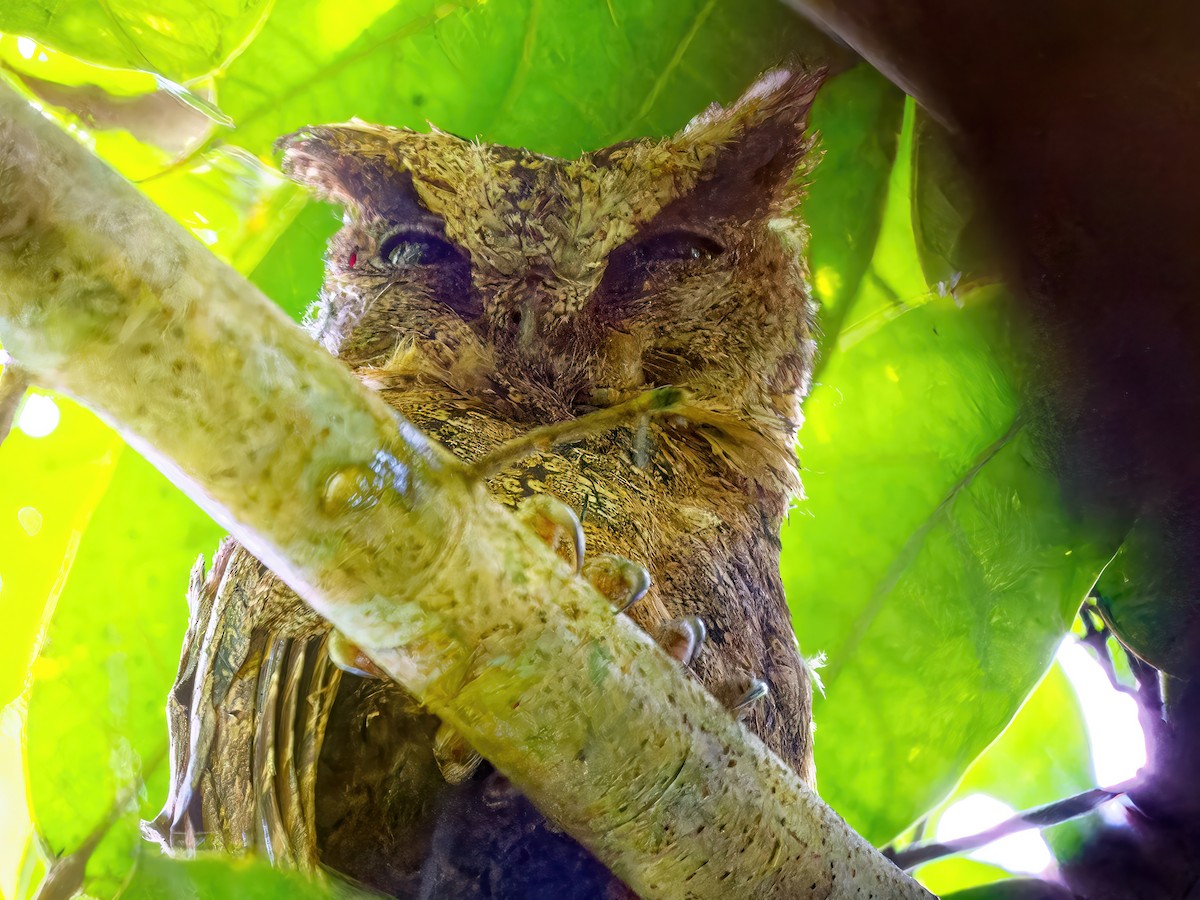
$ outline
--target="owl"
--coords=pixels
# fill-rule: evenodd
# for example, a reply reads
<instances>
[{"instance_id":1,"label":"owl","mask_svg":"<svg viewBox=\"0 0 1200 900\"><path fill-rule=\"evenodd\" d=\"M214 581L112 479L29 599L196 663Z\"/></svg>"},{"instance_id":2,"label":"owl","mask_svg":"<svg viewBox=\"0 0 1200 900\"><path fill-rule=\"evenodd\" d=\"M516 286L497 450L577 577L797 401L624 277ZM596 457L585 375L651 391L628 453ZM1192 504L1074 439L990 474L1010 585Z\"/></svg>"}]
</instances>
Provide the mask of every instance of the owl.
<instances>
[{"instance_id":1,"label":"owl","mask_svg":"<svg viewBox=\"0 0 1200 900\"><path fill-rule=\"evenodd\" d=\"M807 152L806 119L820 76L776 70L764 76L730 107L712 106L670 139L626 141L567 161L454 136L358 123L308 128L281 141L284 171L344 210L343 227L330 241L325 284L307 322L315 339L403 415L479 471L497 500L513 507L778 755L812 784L810 676L801 658L779 576L780 523L800 487L794 444L813 356L812 310L800 257L802 229L794 217L798 173ZM207 574L198 563L189 586L190 622L176 682L168 699L172 783L166 806L144 832L173 853L204 847L264 853L278 865L329 869L396 897L626 897L629 890L475 753L314 614L275 576L235 543L225 542Z\"/></svg>"}]
</instances>

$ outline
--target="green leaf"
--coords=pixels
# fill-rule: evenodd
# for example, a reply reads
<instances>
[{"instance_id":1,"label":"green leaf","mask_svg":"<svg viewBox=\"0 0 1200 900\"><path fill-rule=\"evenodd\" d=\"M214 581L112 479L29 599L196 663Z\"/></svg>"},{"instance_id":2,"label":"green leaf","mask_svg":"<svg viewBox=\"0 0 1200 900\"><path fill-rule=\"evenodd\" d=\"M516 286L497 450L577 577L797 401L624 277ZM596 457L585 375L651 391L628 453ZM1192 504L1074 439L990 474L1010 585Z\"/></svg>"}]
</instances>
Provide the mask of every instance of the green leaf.
<instances>
[{"instance_id":1,"label":"green leaf","mask_svg":"<svg viewBox=\"0 0 1200 900\"><path fill-rule=\"evenodd\" d=\"M960 857L941 860L922 867L917 872L918 880L930 891L941 898L951 892L1004 881L1012 877L1005 869L978 861Z\"/></svg>"},{"instance_id":2,"label":"green leaf","mask_svg":"<svg viewBox=\"0 0 1200 900\"><path fill-rule=\"evenodd\" d=\"M275 138L309 124L359 117L369 121L423 128L428 120L444 130L559 155L574 155L624 138L669 133L714 100L731 100L759 73L784 58L811 58L830 46L796 16L770 0L730 3L702 0L661 3L645 0L560 0L552 5L536 0L378 0L356 5L352 17L337 0L292 0L278 5L258 37L217 81L221 108L237 122L236 141L254 153L267 154Z\"/></svg>"},{"instance_id":3,"label":"green leaf","mask_svg":"<svg viewBox=\"0 0 1200 900\"><path fill-rule=\"evenodd\" d=\"M340 216L326 204L313 201L307 203L250 274L250 280L294 318L299 319L316 298L324 276L324 255L328 240L341 226Z\"/></svg>"},{"instance_id":4,"label":"green leaf","mask_svg":"<svg viewBox=\"0 0 1200 900\"><path fill-rule=\"evenodd\" d=\"M270 0L45 0L7 0L0 8L0 31L24 36L96 64L158 73L176 82L184 82L214 71L233 57L253 32L270 7Z\"/></svg>"},{"instance_id":5,"label":"green leaf","mask_svg":"<svg viewBox=\"0 0 1200 900\"><path fill-rule=\"evenodd\" d=\"M1053 802L1096 786L1087 731L1075 692L1060 666L1054 665L1028 699L1003 733L971 766L954 792L930 816L927 833L933 833L943 812L951 805L972 794L987 794L1020 811ZM1077 822L1068 822L1043 831L1043 836L1060 859L1071 859L1084 834Z\"/></svg>"},{"instance_id":6,"label":"green leaf","mask_svg":"<svg viewBox=\"0 0 1200 900\"><path fill-rule=\"evenodd\" d=\"M1168 674L1189 672L1194 664L1194 638L1189 638L1200 607L1196 593L1194 551L1197 535L1186 517L1174 514L1142 518L1134 524L1125 541L1097 584L1098 608L1115 635L1135 654Z\"/></svg>"},{"instance_id":7,"label":"green leaf","mask_svg":"<svg viewBox=\"0 0 1200 900\"><path fill-rule=\"evenodd\" d=\"M0 563L0 618L5 624L0 636L0 708L21 694L37 640L47 614L52 610L94 509L104 495L123 444L103 423L70 401L38 391L30 394L35 403L53 403L60 418L54 431L42 437L30 437L17 426L0 447L0 545L7 549Z\"/></svg>"},{"instance_id":8,"label":"green leaf","mask_svg":"<svg viewBox=\"0 0 1200 900\"><path fill-rule=\"evenodd\" d=\"M960 165L950 136L941 125L920 109L915 114L913 141L912 219L918 255L927 283L949 289L960 283L968 283L978 278L996 279L998 267L989 251L994 242L978 210L973 188L965 171Z\"/></svg>"},{"instance_id":9,"label":"green leaf","mask_svg":"<svg viewBox=\"0 0 1200 900\"><path fill-rule=\"evenodd\" d=\"M77 849L94 830L116 818L88 864L85 890L97 896L112 896L126 878L138 844L137 814L153 816L166 793L166 696L174 676L187 618L185 595L188 572L199 553L211 553L223 532L142 458L125 452L85 535L51 624L46 645L35 663L26 732L29 790L34 821L52 853L61 858ZM140 780L146 781L145 794L138 795Z\"/></svg>"},{"instance_id":10,"label":"green leaf","mask_svg":"<svg viewBox=\"0 0 1200 900\"><path fill-rule=\"evenodd\" d=\"M1113 549L1078 527L1065 511L1024 414L1025 363L1009 297L997 288L943 296L928 288L913 229L913 111L910 104L890 181L879 238L858 293L845 311L834 310L840 323L806 407L800 454L807 498L796 506L785 529L783 571L799 637L806 653L827 653L826 694L816 702L818 779L823 796L869 840L882 843L896 836L944 797L971 761L999 734L1048 666L1055 646ZM922 177L931 180L937 173L927 165Z\"/></svg>"},{"instance_id":11,"label":"green leaf","mask_svg":"<svg viewBox=\"0 0 1200 900\"><path fill-rule=\"evenodd\" d=\"M245 275L253 271L308 202L307 195L297 186L289 182L277 171L235 147L223 147L203 154L190 167L173 170L140 185L147 196L183 225L218 257Z\"/></svg>"},{"instance_id":12,"label":"green leaf","mask_svg":"<svg viewBox=\"0 0 1200 900\"><path fill-rule=\"evenodd\" d=\"M331 898L373 897L378 895L357 890L343 882L309 881L297 873L280 871L261 859L212 856L185 861L146 854L122 896L126 900L160 900L164 898L191 898L195 900L224 900L233 896L243 900L274 900L283 896L293 900L325 900Z\"/></svg>"},{"instance_id":13,"label":"green leaf","mask_svg":"<svg viewBox=\"0 0 1200 900\"><path fill-rule=\"evenodd\" d=\"M1054 648L1107 558L1105 548L1091 547L1062 511L1057 490L1020 418L1019 374L1004 294L994 290L969 295L961 307L951 298L888 307L848 329L806 407L801 455L808 498L794 511L784 533L784 577L804 650L828 653L825 697L816 703L817 764L822 794L867 839L882 843L896 835L944 796L971 760L1001 731L1048 665Z\"/></svg>"},{"instance_id":14,"label":"green leaf","mask_svg":"<svg viewBox=\"0 0 1200 900\"><path fill-rule=\"evenodd\" d=\"M811 116L812 131L817 137L817 160L800 213L810 232L808 258L814 293L821 306L822 339L827 344L835 342L846 313L855 297L874 253L884 215L904 107L904 95L877 72L863 64L831 80L818 95Z\"/></svg>"}]
</instances>

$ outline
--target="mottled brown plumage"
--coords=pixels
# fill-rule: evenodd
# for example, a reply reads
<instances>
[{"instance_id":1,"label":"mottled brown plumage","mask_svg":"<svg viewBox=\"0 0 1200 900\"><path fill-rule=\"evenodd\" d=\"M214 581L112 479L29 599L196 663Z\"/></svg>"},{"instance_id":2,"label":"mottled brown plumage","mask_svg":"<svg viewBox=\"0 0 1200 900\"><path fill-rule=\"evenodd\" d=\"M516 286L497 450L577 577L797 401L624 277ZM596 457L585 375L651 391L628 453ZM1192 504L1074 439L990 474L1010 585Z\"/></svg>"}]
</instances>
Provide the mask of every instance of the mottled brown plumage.
<instances>
[{"instance_id":1,"label":"mottled brown plumage","mask_svg":"<svg viewBox=\"0 0 1200 900\"><path fill-rule=\"evenodd\" d=\"M628 614L663 641L685 616L702 619L708 637L689 668L715 696L733 708L759 678L770 690L740 713L773 750L811 782L810 690L778 576L780 523L799 487L793 445L811 361L810 308L799 260L793 176L806 148L803 123L818 79L779 72L768 74L731 109L712 108L672 139L627 142L568 161L457 138L357 123L308 129L282 141L285 171L346 209L345 225L330 245L325 286L310 321L314 336L406 417L467 461L475 461L537 428L605 411L667 384L684 388L687 400L668 415L631 417L515 459L489 476L491 492L510 506L531 495L552 494L577 513L587 537L587 555L615 554L645 565L653 586ZM194 572L192 622L171 703L172 795L148 831L176 850L204 839L227 850L257 846L283 865L325 864L399 897L623 896L625 889L486 766L476 769L469 752L391 682L341 673L329 663L327 626L241 548L225 547L207 577Z\"/></svg>"}]
</instances>

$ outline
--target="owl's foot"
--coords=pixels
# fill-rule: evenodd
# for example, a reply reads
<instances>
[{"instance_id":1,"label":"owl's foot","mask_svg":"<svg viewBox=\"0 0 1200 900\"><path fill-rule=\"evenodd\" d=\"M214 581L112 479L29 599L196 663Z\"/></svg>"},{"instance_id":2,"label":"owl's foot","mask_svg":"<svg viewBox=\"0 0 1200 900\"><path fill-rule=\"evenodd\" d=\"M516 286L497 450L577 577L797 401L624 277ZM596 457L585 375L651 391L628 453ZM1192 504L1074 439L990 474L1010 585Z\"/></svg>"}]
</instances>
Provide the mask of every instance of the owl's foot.
<instances>
[{"instance_id":1,"label":"owl's foot","mask_svg":"<svg viewBox=\"0 0 1200 900\"><path fill-rule=\"evenodd\" d=\"M582 575L598 592L612 602L618 613L625 612L645 596L651 585L650 575L645 567L619 556L612 554L602 554L587 560L582 569Z\"/></svg>"},{"instance_id":2,"label":"owl's foot","mask_svg":"<svg viewBox=\"0 0 1200 900\"><path fill-rule=\"evenodd\" d=\"M475 773L483 761L482 757L453 726L442 721L435 735L433 748L435 760L444 779L450 784L459 784L465 781Z\"/></svg>"},{"instance_id":3,"label":"owl's foot","mask_svg":"<svg viewBox=\"0 0 1200 900\"><path fill-rule=\"evenodd\" d=\"M327 650L330 661L344 672L361 677L376 678L387 678L388 676L372 662L362 649L353 643L335 628L330 634L327 646Z\"/></svg>"},{"instance_id":4,"label":"owl's foot","mask_svg":"<svg viewBox=\"0 0 1200 900\"><path fill-rule=\"evenodd\" d=\"M686 668L692 666L708 634L702 619L696 616L689 616L665 623L658 628L654 635L656 641L670 656Z\"/></svg>"},{"instance_id":5,"label":"owl's foot","mask_svg":"<svg viewBox=\"0 0 1200 900\"><path fill-rule=\"evenodd\" d=\"M523 499L516 511L516 517L527 525L553 549L574 565L577 574L582 570L585 551L585 541L583 529L578 517L570 507L550 495L540 494ZM573 557L569 559L560 549L564 539L568 541Z\"/></svg>"},{"instance_id":6,"label":"owl's foot","mask_svg":"<svg viewBox=\"0 0 1200 900\"><path fill-rule=\"evenodd\" d=\"M770 691L769 685L762 679L752 676L744 682L739 695L736 686L734 692L737 697L730 705L730 710L739 717L748 713L755 704L767 697Z\"/></svg>"}]
</instances>

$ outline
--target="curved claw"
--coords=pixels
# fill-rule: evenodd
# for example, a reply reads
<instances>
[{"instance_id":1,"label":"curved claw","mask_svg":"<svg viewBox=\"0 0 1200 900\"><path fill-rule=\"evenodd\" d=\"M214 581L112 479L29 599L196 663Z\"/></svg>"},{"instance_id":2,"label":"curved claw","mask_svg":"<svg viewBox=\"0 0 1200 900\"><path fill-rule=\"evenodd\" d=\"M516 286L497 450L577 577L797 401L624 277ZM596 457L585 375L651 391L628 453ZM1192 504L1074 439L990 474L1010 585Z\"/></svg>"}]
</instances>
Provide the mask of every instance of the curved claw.
<instances>
[{"instance_id":1,"label":"curved claw","mask_svg":"<svg viewBox=\"0 0 1200 900\"><path fill-rule=\"evenodd\" d=\"M731 708L735 713L744 711L757 702L765 698L770 692L769 685L764 681L756 677L751 677L744 692L738 700L734 702Z\"/></svg>"},{"instance_id":2,"label":"curved claw","mask_svg":"<svg viewBox=\"0 0 1200 900\"><path fill-rule=\"evenodd\" d=\"M581 574L600 593L612 602L619 613L627 610L645 596L651 585L650 574L646 568L625 558L612 554L602 554L587 560Z\"/></svg>"},{"instance_id":3,"label":"curved claw","mask_svg":"<svg viewBox=\"0 0 1200 900\"><path fill-rule=\"evenodd\" d=\"M442 775L449 784L459 784L465 781L476 772L483 760L482 756L470 746L459 732L451 726L443 722L435 733L433 750L435 758Z\"/></svg>"},{"instance_id":4,"label":"curved claw","mask_svg":"<svg viewBox=\"0 0 1200 900\"><path fill-rule=\"evenodd\" d=\"M527 524L553 549L557 549L559 543L564 537L569 539L574 553L574 566L577 575L582 571L585 551L585 540L582 525L573 510L561 501L549 495L541 494L526 498L519 504L516 514L519 519Z\"/></svg>"},{"instance_id":5,"label":"curved claw","mask_svg":"<svg viewBox=\"0 0 1200 900\"><path fill-rule=\"evenodd\" d=\"M331 632L327 645L328 657L338 668L347 673L362 677L373 678L387 678L386 674L376 666L364 652L341 633L335 629Z\"/></svg>"},{"instance_id":6,"label":"curved claw","mask_svg":"<svg viewBox=\"0 0 1200 900\"><path fill-rule=\"evenodd\" d=\"M659 628L656 637L658 642L668 654L685 667L690 666L697 657L707 635L707 630L702 619L696 616L690 616L666 623Z\"/></svg>"}]
</instances>

